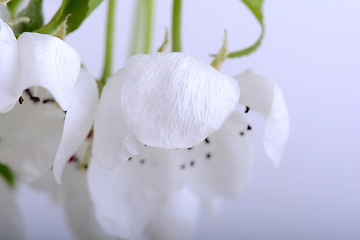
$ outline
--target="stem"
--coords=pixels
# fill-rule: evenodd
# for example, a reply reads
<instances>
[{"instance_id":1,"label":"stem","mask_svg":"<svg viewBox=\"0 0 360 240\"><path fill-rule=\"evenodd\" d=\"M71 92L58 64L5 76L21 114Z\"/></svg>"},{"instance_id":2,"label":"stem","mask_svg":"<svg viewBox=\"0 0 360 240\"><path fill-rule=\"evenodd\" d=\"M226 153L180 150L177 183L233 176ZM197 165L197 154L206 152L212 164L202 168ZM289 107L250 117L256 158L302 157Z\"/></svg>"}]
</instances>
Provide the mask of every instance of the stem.
<instances>
[{"instance_id":1,"label":"stem","mask_svg":"<svg viewBox=\"0 0 360 240\"><path fill-rule=\"evenodd\" d=\"M181 52L181 0L174 0L173 5L173 11L172 30L172 51L175 52Z\"/></svg>"},{"instance_id":2,"label":"stem","mask_svg":"<svg viewBox=\"0 0 360 240\"><path fill-rule=\"evenodd\" d=\"M109 0L108 4L108 8L107 29L106 38L105 57L105 61L103 73L101 80L101 85L99 86L104 86L106 83L107 78L111 75L112 71L113 50L114 29L114 20L115 16L116 0Z\"/></svg>"},{"instance_id":3,"label":"stem","mask_svg":"<svg viewBox=\"0 0 360 240\"><path fill-rule=\"evenodd\" d=\"M146 10L145 14L146 16L145 21L146 19L145 25L146 23L145 30L145 34L144 49L144 53L146 54L150 53L150 51L152 40L153 21L153 15L154 5L154 1L152 0L147 0L145 10Z\"/></svg>"},{"instance_id":4,"label":"stem","mask_svg":"<svg viewBox=\"0 0 360 240\"><path fill-rule=\"evenodd\" d=\"M130 46L131 51L130 52L130 56L132 56L140 52L139 48L140 42L140 36L142 27L143 17L143 0L137 0L137 5L135 9L134 15L133 26L133 30L131 42L131 48Z\"/></svg>"}]
</instances>

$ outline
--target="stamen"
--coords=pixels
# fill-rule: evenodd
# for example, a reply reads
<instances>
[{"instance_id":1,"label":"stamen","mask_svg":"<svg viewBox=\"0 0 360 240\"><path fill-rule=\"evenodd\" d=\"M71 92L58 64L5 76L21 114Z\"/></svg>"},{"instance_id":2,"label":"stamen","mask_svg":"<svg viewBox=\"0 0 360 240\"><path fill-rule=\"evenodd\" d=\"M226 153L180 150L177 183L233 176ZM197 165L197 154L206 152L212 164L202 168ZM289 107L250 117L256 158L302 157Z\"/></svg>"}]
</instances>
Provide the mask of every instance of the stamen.
<instances>
[{"instance_id":1,"label":"stamen","mask_svg":"<svg viewBox=\"0 0 360 240\"><path fill-rule=\"evenodd\" d=\"M245 112L246 113L248 113L250 111L250 107L248 106L244 106L246 107Z\"/></svg>"},{"instance_id":2,"label":"stamen","mask_svg":"<svg viewBox=\"0 0 360 240\"><path fill-rule=\"evenodd\" d=\"M44 104L51 103L55 102L55 100L51 98L47 98L43 100L42 103Z\"/></svg>"},{"instance_id":3,"label":"stamen","mask_svg":"<svg viewBox=\"0 0 360 240\"><path fill-rule=\"evenodd\" d=\"M31 91L29 90L31 89L26 89L25 91L28 95L31 100L36 103L38 103L40 100L40 98L32 95Z\"/></svg>"},{"instance_id":4,"label":"stamen","mask_svg":"<svg viewBox=\"0 0 360 240\"><path fill-rule=\"evenodd\" d=\"M183 165L180 165L180 167L183 171L186 167L185 164L181 164Z\"/></svg>"},{"instance_id":5,"label":"stamen","mask_svg":"<svg viewBox=\"0 0 360 240\"><path fill-rule=\"evenodd\" d=\"M140 164L144 164L145 163L145 159L141 159L140 162Z\"/></svg>"},{"instance_id":6,"label":"stamen","mask_svg":"<svg viewBox=\"0 0 360 240\"><path fill-rule=\"evenodd\" d=\"M211 157L211 153L207 153L206 156L207 159L210 159Z\"/></svg>"},{"instance_id":7,"label":"stamen","mask_svg":"<svg viewBox=\"0 0 360 240\"><path fill-rule=\"evenodd\" d=\"M129 156L128 161L131 161L132 159L132 157L130 157Z\"/></svg>"},{"instance_id":8,"label":"stamen","mask_svg":"<svg viewBox=\"0 0 360 240\"><path fill-rule=\"evenodd\" d=\"M21 105L24 101L23 97L21 95L18 100Z\"/></svg>"},{"instance_id":9,"label":"stamen","mask_svg":"<svg viewBox=\"0 0 360 240\"><path fill-rule=\"evenodd\" d=\"M193 160L190 162L190 166L193 167L195 165L195 161Z\"/></svg>"},{"instance_id":10,"label":"stamen","mask_svg":"<svg viewBox=\"0 0 360 240\"><path fill-rule=\"evenodd\" d=\"M76 156L74 154L68 161L69 163L74 162L78 162L78 160Z\"/></svg>"},{"instance_id":11,"label":"stamen","mask_svg":"<svg viewBox=\"0 0 360 240\"><path fill-rule=\"evenodd\" d=\"M187 148L187 150L192 150L193 148L194 147L191 147Z\"/></svg>"},{"instance_id":12,"label":"stamen","mask_svg":"<svg viewBox=\"0 0 360 240\"><path fill-rule=\"evenodd\" d=\"M209 144L210 142L208 138L205 138L204 141L206 144Z\"/></svg>"},{"instance_id":13,"label":"stamen","mask_svg":"<svg viewBox=\"0 0 360 240\"><path fill-rule=\"evenodd\" d=\"M242 136L244 136L244 132L242 132L238 133Z\"/></svg>"},{"instance_id":14,"label":"stamen","mask_svg":"<svg viewBox=\"0 0 360 240\"><path fill-rule=\"evenodd\" d=\"M252 128L249 124L247 127L247 130L251 130Z\"/></svg>"}]
</instances>

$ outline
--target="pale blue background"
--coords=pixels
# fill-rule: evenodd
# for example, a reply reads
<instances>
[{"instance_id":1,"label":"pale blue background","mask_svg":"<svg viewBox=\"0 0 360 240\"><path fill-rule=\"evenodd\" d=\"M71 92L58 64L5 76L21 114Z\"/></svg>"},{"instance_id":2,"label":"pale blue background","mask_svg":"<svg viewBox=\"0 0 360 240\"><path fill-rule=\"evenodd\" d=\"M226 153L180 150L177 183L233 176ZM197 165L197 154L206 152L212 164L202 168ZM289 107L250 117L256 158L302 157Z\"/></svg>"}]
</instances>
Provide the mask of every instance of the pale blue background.
<instances>
[{"instance_id":1,"label":"pale blue background","mask_svg":"<svg viewBox=\"0 0 360 240\"><path fill-rule=\"evenodd\" d=\"M279 83L286 98L291 119L291 134L280 169L275 169L265 155L262 145L262 134L263 120L257 116L249 116L256 136L257 158L252 184L241 199L226 202L223 211L217 219L212 219L204 214L193 239L238 239L277 240L344 239L351 240L360 239L360 107L360 0L336 0L267 0L264 6L266 33L262 46L256 54L237 60L228 60L222 69L224 73L234 75L249 67ZM210 61L206 54L215 52L221 44L223 29L227 27L229 39L229 48L234 50L246 46L254 41L259 33L258 24L239 0L184 0L183 47L185 51L193 54L205 61ZM38 195L26 188L20 188L19 202L25 217L28 239L71 239L70 233L59 209L53 208L48 198ZM80 54L89 71L96 76L100 75L102 66L105 5L101 5L83 25L80 30L66 39ZM118 9L116 59L116 70L121 67L127 55L129 29L132 11L129 1L118 1ZM156 27L154 49L158 48L162 41L165 27L169 28L171 1L157 1ZM53 11L59 1L45 1L47 11Z\"/></svg>"}]
</instances>

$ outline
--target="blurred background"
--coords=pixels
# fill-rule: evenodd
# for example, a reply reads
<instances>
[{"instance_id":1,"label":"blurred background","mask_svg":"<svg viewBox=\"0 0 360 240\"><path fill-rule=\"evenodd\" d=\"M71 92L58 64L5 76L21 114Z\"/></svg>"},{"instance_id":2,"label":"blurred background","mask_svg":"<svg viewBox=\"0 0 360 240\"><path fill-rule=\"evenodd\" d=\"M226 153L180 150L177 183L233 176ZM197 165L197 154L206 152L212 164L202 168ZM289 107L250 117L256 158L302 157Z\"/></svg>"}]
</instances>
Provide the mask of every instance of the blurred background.
<instances>
[{"instance_id":1,"label":"blurred background","mask_svg":"<svg viewBox=\"0 0 360 240\"><path fill-rule=\"evenodd\" d=\"M266 156L262 144L262 137L264 121L261 117L252 114L248 119L254 128L257 156L251 185L241 198L225 201L223 208L217 218L212 218L203 213L193 239L246 239L269 240L344 239L351 240L360 239L360 42L360 0L291 0L266 0L263 9L266 32L262 45L255 54L239 59L225 61L222 70L224 74L235 75L249 68L276 81L282 89L287 101L291 123L290 136L280 168L274 168ZM222 43L224 28L228 31L229 50L236 50L246 47L254 42L260 34L260 27L251 13L239 0L183 0L183 50L196 56L206 62L212 61L208 54L217 52ZM53 205L48 197L24 186L19 187L18 201L25 220L26 232L30 239L73 239L60 209ZM68 36L66 40L78 51L87 69L96 77L100 77L103 61L106 7L103 2L83 24L79 30ZM128 55L134 1L117 1L117 9L115 63L114 70L121 68ZM153 50L157 50L164 38L165 27L171 28L171 1L158 1L156 5ZM45 0L44 5L48 20L55 12L61 1Z\"/></svg>"}]
</instances>

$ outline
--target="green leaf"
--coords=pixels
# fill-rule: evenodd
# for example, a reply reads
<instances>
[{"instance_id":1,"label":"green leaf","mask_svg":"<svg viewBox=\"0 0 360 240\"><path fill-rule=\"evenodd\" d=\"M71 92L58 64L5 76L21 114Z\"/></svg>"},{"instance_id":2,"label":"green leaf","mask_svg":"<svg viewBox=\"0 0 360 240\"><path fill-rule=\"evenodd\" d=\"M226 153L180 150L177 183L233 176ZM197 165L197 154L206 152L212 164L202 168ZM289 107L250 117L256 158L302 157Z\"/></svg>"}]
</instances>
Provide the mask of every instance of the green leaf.
<instances>
[{"instance_id":1,"label":"green leaf","mask_svg":"<svg viewBox=\"0 0 360 240\"><path fill-rule=\"evenodd\" d=\"M254 15L258 21L261 27L261 32L260 36L254 44L244 49L237 51L236 51L229 53L228 57L231 58L241 57L242 56L247 55L257 50L257 49L261 44L264 34L265 28L263 22L263 17L262 10L263 0L242 0L242 1L251 11Z\"/></svg>"},{"instance_id":2,"label":"green leaf","mask_svg":"<svg viewBox=\"0 0 360 240\"><path fill-rule=\"evenodd\" d=\"M42 13L42 0L31 0L26 8L20 12L17 16L17 18L27 17L31 20L28 22L24 22L16 26L15 30L14 28L16 34L20 34L23 32L31 32L43 26L44 20Z\"/></svg>"},{"instance_id":3,"label":"green leaf","mask_svg":"<svg viewBox=\"0 0 360 240\"><path fill-rule=\"evenodd\" d=\"M98 7L99 4L103 2L103 0L89 0L88 7L89 7L87 15L88 15L97 7Z\"/></svg>"},{"instance_id":4,"label":"green leaf","mask_svg":"<svg viewBox=\"0 0 360 240\"><path fill-rule=\"evenodd\" d=\"M57 28L63 23L66 18L70 15L67 21L67 25L66 32L69 33L77 29L81 24L84 20L88 14L89 6L89 0L63 0L62 4L56 13L48 24L41 28L36 31L40 33L50 34L56 31Z\"/></svg>"},{"instance_id":5,"label":"green leaf","mask_svg":"<svg viewBox=\"0 0 360 240\"><path fill-rule=\"evenodd\" d=\"M6 182L7 182L10 187L14 187L15 183L15 177L12 171L7 165L0 163L0 177L3 177Z\"/></svg>"}]
</instances>

